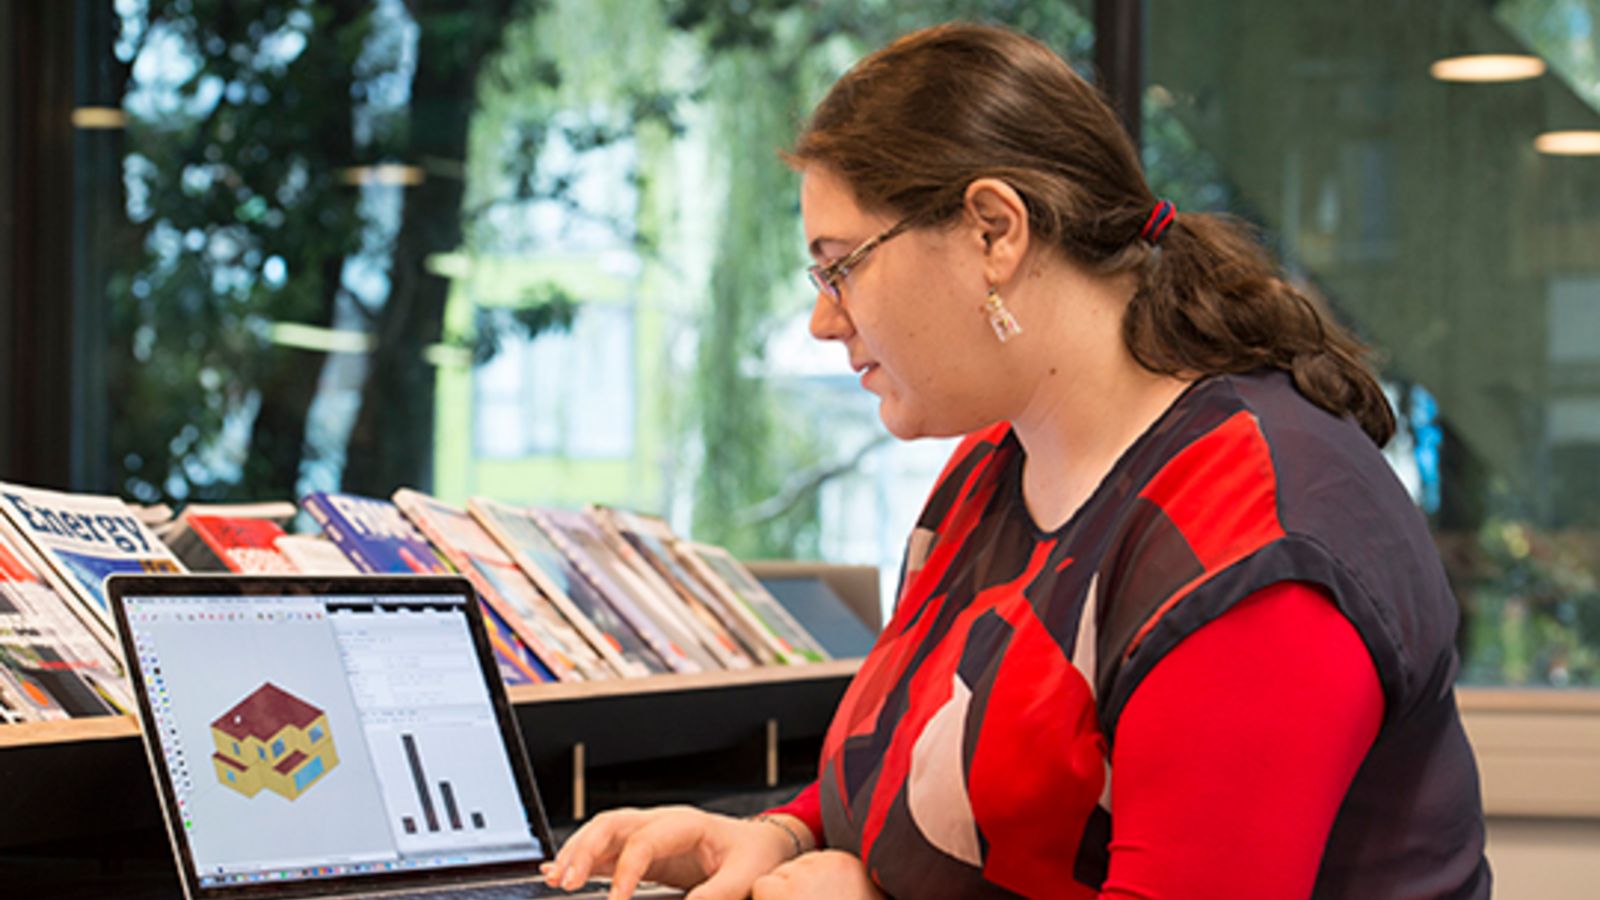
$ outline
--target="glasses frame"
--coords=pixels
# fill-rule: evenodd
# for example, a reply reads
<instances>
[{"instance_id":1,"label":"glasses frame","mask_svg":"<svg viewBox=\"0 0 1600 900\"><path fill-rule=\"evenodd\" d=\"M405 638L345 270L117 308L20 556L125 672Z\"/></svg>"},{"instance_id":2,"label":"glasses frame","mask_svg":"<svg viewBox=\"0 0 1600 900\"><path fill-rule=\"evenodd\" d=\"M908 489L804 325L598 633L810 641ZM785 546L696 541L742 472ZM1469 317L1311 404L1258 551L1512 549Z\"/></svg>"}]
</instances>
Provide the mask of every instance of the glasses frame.
<instances>
[{"instance_id":1,"label":"glasses frame","mask_svg":"<svg viewBox=\"0 0 1600 900\"><path fill-rule=\"evenodd\" d=\"M814 264L806 268L806 272L814 287L837 307L843 308L843 283L853 269L861 263L873 250L910 227L914 217L907 217L869 238L846 255L828 264Z\"/></svg>"}]
</instances>

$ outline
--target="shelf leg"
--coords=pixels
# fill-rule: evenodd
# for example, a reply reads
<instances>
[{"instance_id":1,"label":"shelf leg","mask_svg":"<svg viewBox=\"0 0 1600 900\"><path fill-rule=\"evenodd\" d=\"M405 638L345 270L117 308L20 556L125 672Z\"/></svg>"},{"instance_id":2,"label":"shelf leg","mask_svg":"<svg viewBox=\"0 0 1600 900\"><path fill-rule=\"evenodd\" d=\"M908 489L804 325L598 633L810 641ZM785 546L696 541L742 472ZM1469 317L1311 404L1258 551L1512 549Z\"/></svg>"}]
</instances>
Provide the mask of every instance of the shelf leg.
<instances>
[{"instance_id":1,"label":"shelf leg","mask_svg":"<svg viewBox=\"0 0 1600 900\"><path fill-rule=\"evenodd\" d=\"M766 720L766 761L765 784L769 789L777 786L779 781L779 723L774 717Z\"/></svg>"},{"instance_id":2,"label":"shelf leg","mask_svg":"<svg viewBox=\"0 0 1600 900\"><path fill-rule=\"evenodd\" d=\"M586 748L584 742L575 742L572 749L572 816L575 821L583 821L586 817Z\"/></svg>"}]
</instances>

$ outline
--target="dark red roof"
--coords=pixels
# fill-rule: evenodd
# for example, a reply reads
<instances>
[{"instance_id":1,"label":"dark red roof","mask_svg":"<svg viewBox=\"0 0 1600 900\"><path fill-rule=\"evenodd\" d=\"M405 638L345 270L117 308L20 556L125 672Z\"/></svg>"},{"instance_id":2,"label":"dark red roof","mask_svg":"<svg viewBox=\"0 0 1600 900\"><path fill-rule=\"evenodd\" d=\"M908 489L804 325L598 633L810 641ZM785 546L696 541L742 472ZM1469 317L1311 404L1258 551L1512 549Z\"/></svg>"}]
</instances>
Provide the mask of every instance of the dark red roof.
<instances>
[{"instance_id":1,"label":"dark red roof","mask_svg":"<svg viewBox=\"0 0 1600 900\"><path fill-rule=\"evenodd\" d=\"M221 762L230 768L242 772L248 770L245 765L222 753L213 753L213 759Z\"/></svg>"},{"instance_id":2,"label":"dark red roof","mask_svg":"<svg viewBox=\"0 0 1600 900\"><path fill-rule=\"evenodd\" d=\"M286 725L304 728L324 713L320 710L268 682L213 722L212 726L237 739L253 737L266 741Z\"/></svg>"}]
</instances>

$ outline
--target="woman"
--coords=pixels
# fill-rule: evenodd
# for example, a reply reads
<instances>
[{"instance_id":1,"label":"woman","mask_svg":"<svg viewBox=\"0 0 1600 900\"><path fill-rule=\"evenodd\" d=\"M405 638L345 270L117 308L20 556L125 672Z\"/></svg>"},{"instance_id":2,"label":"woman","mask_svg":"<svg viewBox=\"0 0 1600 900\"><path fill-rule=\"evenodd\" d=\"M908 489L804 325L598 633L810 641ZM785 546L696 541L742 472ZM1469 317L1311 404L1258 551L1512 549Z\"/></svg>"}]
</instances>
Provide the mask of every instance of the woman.
<instances>
[{"instance_id":1,"label":"woman","mask_svg":"<svg viewBox=\"0 0 1600 900\"><path fill-rule=\"evenodd\" d=\"M691 898L782 897L1488 897L1477 771L1453 702L1455 606L1423 520L1380 456L1394 420L1357 343L1288 282L1246 234L1218 217L1179 213L1147 188L1133 146L1096 92L1039 43L1004 30L955 24L911 34L858 64L824 98L793 151L817 291L812 334L841 344L897 437L967 435L938 482L910 542L897 611L846 694L825 742L818 781L788 806L747 822L682 808L606 813L575 834L550 869L554 884L612 871L621 897L643 876L694 888Z\"/></svg>"}]
</instances>

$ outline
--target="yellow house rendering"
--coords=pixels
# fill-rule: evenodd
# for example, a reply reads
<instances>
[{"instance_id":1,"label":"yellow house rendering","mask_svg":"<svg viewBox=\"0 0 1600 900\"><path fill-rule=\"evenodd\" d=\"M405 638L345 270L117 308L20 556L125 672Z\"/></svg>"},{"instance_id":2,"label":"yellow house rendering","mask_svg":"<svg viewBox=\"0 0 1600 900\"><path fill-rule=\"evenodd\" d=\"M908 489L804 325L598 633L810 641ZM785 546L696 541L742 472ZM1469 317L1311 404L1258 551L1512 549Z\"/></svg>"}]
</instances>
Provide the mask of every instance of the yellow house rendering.
<instances>
[{"instance_id":1,"label":"yellow house rendering","mask_svg":"<svg viewBox=\"0 0 1600 900\"><path fill-rule=\"evenodd\" d=\"M293 801L339 763L325 712L268 682L212 722L212 735L217 751L212 758L219 782L251 798L265 787Z\"/></svg>"}]
</instances>

